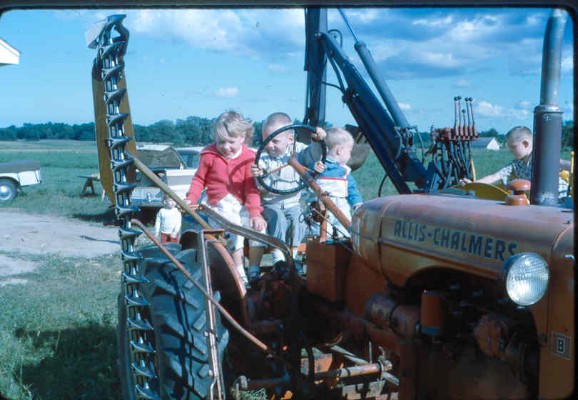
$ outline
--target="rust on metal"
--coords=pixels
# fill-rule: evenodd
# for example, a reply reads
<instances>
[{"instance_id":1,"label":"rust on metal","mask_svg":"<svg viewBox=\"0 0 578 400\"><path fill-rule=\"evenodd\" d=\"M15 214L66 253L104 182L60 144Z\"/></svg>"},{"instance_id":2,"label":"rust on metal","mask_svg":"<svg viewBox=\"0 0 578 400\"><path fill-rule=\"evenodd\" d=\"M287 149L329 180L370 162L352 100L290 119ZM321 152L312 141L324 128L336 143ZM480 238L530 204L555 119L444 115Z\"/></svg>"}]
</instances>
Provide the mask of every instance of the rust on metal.
<instances>
[{"instance_id":1,"label":"rust on metal","mask_svg":"<svg viewBox=\"0 0 578 400\"><path fill-rule=\"evenodd\" d=\"M421 295L421 303L420 316L421 332L431 336L440 336L443 332L445 318L443 294L441 291L429 290L424 290Z\"/></svg>"},{"instance_id":2,"label":"rust on metal","mask_svg":"<svg viewBox=\"0 0 578 400\"><path fill-rule=\"evenodd\" d=\"M341 301L344 297L344 290L346 269L351 255L351 251L343 245L338 243L321 243L312 241L308 243L306 251L306 257L308 264L306 286L309 292L323 297L331 301Z\"/></svg>"}]
</instances>

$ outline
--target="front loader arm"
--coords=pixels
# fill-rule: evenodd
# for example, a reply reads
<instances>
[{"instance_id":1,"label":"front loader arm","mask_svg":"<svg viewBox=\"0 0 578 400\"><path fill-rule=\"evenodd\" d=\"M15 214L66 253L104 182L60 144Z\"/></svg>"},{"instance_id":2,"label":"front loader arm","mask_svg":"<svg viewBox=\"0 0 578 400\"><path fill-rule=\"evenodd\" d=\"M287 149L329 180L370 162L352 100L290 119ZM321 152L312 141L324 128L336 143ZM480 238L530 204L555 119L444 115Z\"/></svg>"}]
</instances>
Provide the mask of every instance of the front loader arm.
<instances>
[{"instance_id":1,"label":"front loader arm","mask_svg":"<svg viewBox=\"0 0 578 400\"><path fill-rule=\"evenodd\" d=\"M328 60L331 64L337 75L342 93L342 97L385 170L399 193L411 193L412 189L408 186L408 182L414 182L419 189L428 187L427 173L422 163L417 157L409 136L404 133L409 128L397 126L393 119L356 68L327 30L327 9L310 8L306 9L306 53L306 67L308 74L308 103L306 123L318 126L324 122L321 116L325 115L324 80Z\"/></svg>"}]
</instances>

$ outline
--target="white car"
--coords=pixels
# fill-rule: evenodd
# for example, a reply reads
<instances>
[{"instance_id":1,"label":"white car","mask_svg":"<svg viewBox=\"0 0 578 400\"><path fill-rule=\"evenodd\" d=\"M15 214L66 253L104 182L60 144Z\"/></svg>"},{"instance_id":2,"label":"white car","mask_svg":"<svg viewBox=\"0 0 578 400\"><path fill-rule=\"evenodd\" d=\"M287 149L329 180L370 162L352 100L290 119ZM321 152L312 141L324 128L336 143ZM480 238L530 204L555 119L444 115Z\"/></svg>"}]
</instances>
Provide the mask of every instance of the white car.
<instances>
[{"instance_id":1,"label":"white car","mask_svg":"<svg viewBox=\"0 0 578 400\"><path fill-rule=\"evenodd\" d=\"M18 190L25 186L40 184L42 180L41 175L40 164L38 161L26 160L18 160L16 161L6 162L0 163L0 202L7 202L13 200L16 196Z\"/></svg>"},{"instance_id":2,"label":"white car","mask_svg":"<svg viewBox=\"0 0 578 400\"><path fill-rule=\"evenodd\" d=\"M203 147L196 147L176 148L166 145L138 145L137 150L139 159L154 172L182 199L184 199L189 188L193 177L197 169L198 165L199 154ZM145 211L148 209L156 214L156 211L163 206L163 194L161 190L145 176L137 171L136 180L137 187L133 191L131 197L132 204L137 206Z\"/></svg>"}]
</instances>

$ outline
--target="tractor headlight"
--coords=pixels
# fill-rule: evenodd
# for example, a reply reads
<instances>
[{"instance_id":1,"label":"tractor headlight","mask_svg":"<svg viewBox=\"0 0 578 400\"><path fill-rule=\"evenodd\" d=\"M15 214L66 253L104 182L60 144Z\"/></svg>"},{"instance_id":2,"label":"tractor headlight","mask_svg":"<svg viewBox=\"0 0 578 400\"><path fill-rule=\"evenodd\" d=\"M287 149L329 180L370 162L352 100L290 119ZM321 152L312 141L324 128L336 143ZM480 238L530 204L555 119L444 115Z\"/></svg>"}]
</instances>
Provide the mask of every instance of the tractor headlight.
<instances>
[{"instance_id":1,"label":"tractor headlight","mask_svg":"<svg viewBox=\"0 0 578 400\"><path fill-rule=\"evenodd\" d=\"M521 253L508 258L502 267L501 274L501 278L505 291L510 299L519 306L529 306L534 304L540 300L545 293L548 286L549 278L549 270L546 261L538 255L534 253Z\"/></svg>"}]
</instances>

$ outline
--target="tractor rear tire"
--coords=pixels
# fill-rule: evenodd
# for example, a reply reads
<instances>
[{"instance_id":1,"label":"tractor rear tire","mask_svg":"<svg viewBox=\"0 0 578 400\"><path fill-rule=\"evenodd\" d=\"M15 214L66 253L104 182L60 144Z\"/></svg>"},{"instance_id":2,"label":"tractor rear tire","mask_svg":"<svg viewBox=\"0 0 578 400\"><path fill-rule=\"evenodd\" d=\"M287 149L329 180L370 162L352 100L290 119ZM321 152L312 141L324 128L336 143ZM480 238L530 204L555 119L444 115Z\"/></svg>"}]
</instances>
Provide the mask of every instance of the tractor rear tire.
<instances>
[{"instance_id":1,"label":"tractor rear tire","mask_svg":"<svg viewBox=\"0 0 578 400\"><path fill-rule=\"evenodd\" d=\"M163 398L187 400L207 399L213 379L210 375L209 350L205 333L209 328L206 313L207 302L204 296L186 276L157 249L149 249L142 251L147 256L140 263L141 270L148 282L140 285L139 292L149 303L143 316L150 322L154 329L152 346L155 350L154 363L157 370L156 377L150 380L151 389ZM126 302L122 293L119 299L119 318L118 335L120 359L119 366L122 388L125 399L136 399L131 362L131 347L127 319ZM176 253L176 257L190 273L195 281L204 287L201 267L195 261L196 251L191 249ZM222 377L222 364L224 352L229 340L229 334L222 324L219 313L216 311L216 322L217 342L220 376ZM213 295L218 298L218 292Z\"/></svg>"},{"instance_id":2,"label":"tractor rear tire","mask_svg":"<svg viewBox=\"0 0 578 400\"><path fill-rule=\"evenodd\" d=\"M17 187L15 183L10 179L0 179L0 202L7 202L12 200L16 197L17 191Z\"/></svg>"}]
</instances>

